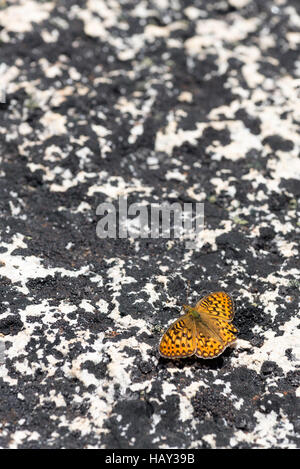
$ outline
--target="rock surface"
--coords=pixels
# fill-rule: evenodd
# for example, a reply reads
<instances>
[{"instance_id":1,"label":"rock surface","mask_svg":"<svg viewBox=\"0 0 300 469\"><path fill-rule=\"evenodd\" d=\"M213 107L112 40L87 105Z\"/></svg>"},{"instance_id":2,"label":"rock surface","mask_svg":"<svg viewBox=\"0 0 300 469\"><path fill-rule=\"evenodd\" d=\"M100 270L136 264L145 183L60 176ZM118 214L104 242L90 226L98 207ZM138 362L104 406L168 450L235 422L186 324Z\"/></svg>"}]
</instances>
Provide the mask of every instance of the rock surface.
<instances>
[{"instance_id":1,"label":"rock surface","mask_svg":"<svg viewBox=\"0 0 300 469\"><path fill-rule=\"evenodd\" d=\"M0 2L0 83L2 90L0 109L0 209L1 221L0 266L1 296L0 327L0 446L4 448L299 448L299 420L296 403L299 392L299 269L300 121L299 98L300 72L300 6L298 0L142 0L62 0L54 1L4 0ZM163 330L180 315L182 303L194 304L206 291L225 290L233 296L237 308L234 323L240 331L236 345L215 359L168 360L160 358L157 347ZM204 202L205 218L202 249L186 249L183 239L99 239L96 234L98 204L105 202L116 204L120 196L144 206L166 202Z\"/></svg>"}]
</instances>

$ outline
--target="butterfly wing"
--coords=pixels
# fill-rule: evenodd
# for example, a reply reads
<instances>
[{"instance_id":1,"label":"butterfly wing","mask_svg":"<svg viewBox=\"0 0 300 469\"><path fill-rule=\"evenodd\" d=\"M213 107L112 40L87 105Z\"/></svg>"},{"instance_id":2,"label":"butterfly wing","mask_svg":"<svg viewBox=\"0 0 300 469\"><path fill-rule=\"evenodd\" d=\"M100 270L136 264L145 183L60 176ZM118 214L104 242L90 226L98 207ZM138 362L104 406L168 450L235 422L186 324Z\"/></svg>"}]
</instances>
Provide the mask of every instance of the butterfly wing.
<instances>
[{"instance_id":1,"label":"butterfly wing","mask_svg":"<svg viewBox=\"0 0 300 469\"><path fill-rule=\"evenodd\" d=\"M159 349L161 356L168 358L182 358L190 356L194 354L196 349L196 327L194 319L192 315L188 313L175 321L168 329L164 334L160 342Z\"/></svg>"},{"instance_id":2,"label":"butterfly wing","mask_svg":"<svg viewBox=\"0 0 300 469\"><path fill-rule=\"evenodd\" d=\"M198 330L197 329L196 338L197 342L196 349L196 356L206 359L211 359L216 357L220 355L223 351L225 347L223 343L222 342L211 337L207 337Z\"/></svg>"},{"instance_id":3,"label":"butterfly wing","mask_svg":"<svg viewBox=\"0 0 300 469\"><path fill-rule=\"evenodd\" d=\"M212 317L216 317L224 320L228 322L232 321L235 313L234 308L234 304L232 298L227 293L223 292L214 292L204 297L196 304L195 309L200 313L205 313Z\"/></svg>"},{"instance_id":4,"label":"butterfly wing","mask_svg":"<svg viewBox=\"0 0 300 469\"><path fill-rule=\"evenodd\" d=\"M237 328L232 324L222 319L218 318L212 318L211 321L213 322L219 336L222 340L224 342L225 346L227 346L236 340L236 338L235 334L239 332Z\"/></svg>"},{"instance_id":5,"label":"butterfly wing","mask_svg":"<svg viewBox=\"0 0 300 469\"><path fill-rule=\"evenodd\" d=\"M210 328L214 333L212 334L207 332L200 321L196 321L196 356L203 358L214 358L220 355L224 351L227 346L231 344L236 340L236 336L234 334L238 331L233 325L222 319L216 318L210 318Z\"/></svg>"}]
</instances>

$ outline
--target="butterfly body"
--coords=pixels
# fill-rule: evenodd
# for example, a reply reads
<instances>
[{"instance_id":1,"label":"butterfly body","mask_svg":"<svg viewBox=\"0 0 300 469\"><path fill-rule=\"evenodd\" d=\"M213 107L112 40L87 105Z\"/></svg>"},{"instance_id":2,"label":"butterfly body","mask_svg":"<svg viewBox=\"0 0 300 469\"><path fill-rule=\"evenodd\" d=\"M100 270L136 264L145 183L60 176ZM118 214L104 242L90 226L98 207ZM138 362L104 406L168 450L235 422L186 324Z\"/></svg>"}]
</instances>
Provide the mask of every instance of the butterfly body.
<instances>
[{"instance_id":1,"label":"butterfly body","mask_svg":"<svg viewBox=\"0 0 300 469\"><path fill-rule=\"evenodd\" d=\"M234 308L233 301L227 293L223 292L216 292L208 295L199 301L195 307L184 306L186 313L174 322L168 329L163 336L160 342L159 349L161 356L168 358L184 358L193 355L203 358L214 358L221 354L227 346L233 343L237 339L235 335L238 331L232 323L234 315Z\"/></svg>"}]
</instances>

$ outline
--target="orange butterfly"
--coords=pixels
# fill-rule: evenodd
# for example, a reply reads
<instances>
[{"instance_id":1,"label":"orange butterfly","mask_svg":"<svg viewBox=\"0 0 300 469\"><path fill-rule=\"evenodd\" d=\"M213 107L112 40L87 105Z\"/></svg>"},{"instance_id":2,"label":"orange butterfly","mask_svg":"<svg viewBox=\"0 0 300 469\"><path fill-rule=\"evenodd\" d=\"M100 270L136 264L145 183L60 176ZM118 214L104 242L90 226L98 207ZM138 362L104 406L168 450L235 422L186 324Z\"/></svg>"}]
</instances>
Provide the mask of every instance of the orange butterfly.
<instances>
[{"instance_id":1,"label":"orange butterfly","mask_svg":"<svg viewBox=\"0 0 300 469\"><path fill-rule=\"evenodd\" d=\"M160 355L167 358L181 358L188 357L195 354L199 357L204 358L214 358L220 355L228 345L232 344L236 339L235 335L238 331L231 323L235 313L233 300L226 292L215 292L206 296L199 301L194 308L189 306L183 305L186 314L182 316L173 323L164 334L160 342L159 349Z\"/></svg>"}]
</instances>

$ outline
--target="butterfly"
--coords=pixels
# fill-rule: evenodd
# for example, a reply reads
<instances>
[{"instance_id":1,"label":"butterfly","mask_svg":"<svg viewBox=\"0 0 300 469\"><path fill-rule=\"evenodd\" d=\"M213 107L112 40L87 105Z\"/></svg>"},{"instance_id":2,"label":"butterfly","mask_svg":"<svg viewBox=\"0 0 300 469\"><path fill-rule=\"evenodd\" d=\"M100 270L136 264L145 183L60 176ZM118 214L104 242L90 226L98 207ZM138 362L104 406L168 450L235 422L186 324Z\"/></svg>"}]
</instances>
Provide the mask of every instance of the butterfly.
<instances>
[{"instance_id":1,"label":"butterfly","mask_svg":"<svg viewBox=\"0 0 300 469\"><path fill-rule=\"evenodd\" d=\"M171 325L163 335L159 345L159 351L161 356L168 358L182 358L194 355L205 359L218 357L224 351L226 347L235 341L238 330L232 323L235 313L233 300L226 292L214 292L204 297L193 307L185 305L183 307L186 313L175 321Z\"/></svg>"}]
</instances>

